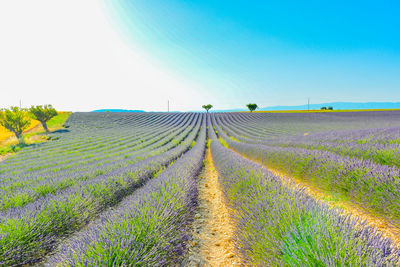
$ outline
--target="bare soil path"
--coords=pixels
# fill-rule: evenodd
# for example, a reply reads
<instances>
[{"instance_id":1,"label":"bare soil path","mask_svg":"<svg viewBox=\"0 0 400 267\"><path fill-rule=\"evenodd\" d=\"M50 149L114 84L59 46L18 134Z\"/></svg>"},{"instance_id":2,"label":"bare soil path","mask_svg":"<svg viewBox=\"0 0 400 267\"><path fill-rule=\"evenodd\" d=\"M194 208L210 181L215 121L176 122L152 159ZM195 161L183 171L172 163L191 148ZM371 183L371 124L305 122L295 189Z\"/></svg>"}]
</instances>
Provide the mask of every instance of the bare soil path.
<instances>
[{"instance_id":1,"label":"bare soil path","mask_svg":"<svg viewBox=\"0 0 400 267\"><path fill-rule=\"evenodd\" d=\"M228 148L246 159L254 162L262 166L267 169L275 175L281 178L282 181L287 182L293 182L293 185L304 189L304 192L315 199L330 206L331 207L340 209L342 214L351 216L358 217L360 222L365 221L367 225L376 229L384 236L391 239L396 246L400 249L400 229L384 218L377 215L373 214L364 208L349 201L339 199L331 193L319 188L315 185L299 178L291 176L281 171L265 165L261 162L256 161L241 154L237 151L231 148Z\"/></svg>"},{"instance_id":2,"label":"bare soil path","mask_svg":"<svg viewBox=\"0 0 400 267\"><path fill-rule=\"evenodd\" d=\"M233 236L234 230L234 226L230 218L230 212L224 201L223 195L218 180L218 174L213 165L211 151L207 148L203 169L199 175L199 207L195 216L195 220L193 224L193 238L190 243L188 261L185 266L240 266L240 262L239 258L235 252Z\"/></svg>"}]
</instances>

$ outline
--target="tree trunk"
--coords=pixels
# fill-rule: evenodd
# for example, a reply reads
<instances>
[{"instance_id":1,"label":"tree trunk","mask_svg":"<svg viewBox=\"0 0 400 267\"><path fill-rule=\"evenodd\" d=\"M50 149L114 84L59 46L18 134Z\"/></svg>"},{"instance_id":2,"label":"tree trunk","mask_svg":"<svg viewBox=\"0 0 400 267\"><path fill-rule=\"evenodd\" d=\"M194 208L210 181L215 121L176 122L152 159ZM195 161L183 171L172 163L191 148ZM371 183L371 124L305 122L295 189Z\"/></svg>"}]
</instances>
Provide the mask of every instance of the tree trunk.
<instances>
[{"instance_id":1,"label":"tree trunk","mask_svg":"<svg viewBox=\"0 0 400 267\"><path fill-rule=\"evenodd\" d=\"M47 122L41 122L41 123L43 127L46 132L47 133L51 132L49 131L46 123Z\"/></svg>"},{"instance_id":2,"label":"tree trunk","mask_svg":"<svg viewBox=\"0 0 400 267\"><path fill-rule=\"evenodd\" d=\"M22 135L23 134L15 134L19 142L19 144L24 145L25 143L24 139Z\"/></svg>"}]
</instances>

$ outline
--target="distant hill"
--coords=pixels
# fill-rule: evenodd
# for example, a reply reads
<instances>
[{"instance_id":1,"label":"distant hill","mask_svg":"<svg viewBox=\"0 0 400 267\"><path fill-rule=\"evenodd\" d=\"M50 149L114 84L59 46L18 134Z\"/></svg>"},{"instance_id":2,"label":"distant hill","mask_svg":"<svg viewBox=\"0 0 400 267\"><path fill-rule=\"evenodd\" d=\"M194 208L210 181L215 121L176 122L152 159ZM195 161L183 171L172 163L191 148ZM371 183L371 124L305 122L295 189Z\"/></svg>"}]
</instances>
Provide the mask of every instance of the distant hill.
<instances>
[{"instance_id":1,"label":"distant hill","mask_svg":"<svg viewBox=\"0 0 400 267\"><path fill-rule=\"evenodd\" d=\"M400 109L400 102L366 102L362 103L356 102L331 102L329 103L310 104L310 110L320 109L322 107L333 107L334 110L355 109ZM307 110L309 105L301 105L285 106L281 106L274 106L257 109L259 111L263 111L292 110ZM219 110L210 110L210 112L233 112L248 111L248 109L240 108L235 109ZM203 109L199 111L204 111Z\"/></svg>"},{"instance_id":2,"label":"distant hill","mask_svg":"<svg viewBox=\"0 0 400 267\"><path fill-rule=\"evenodd\" d=\"M98 109L100 110L95 110L91 112L144 112L146 111L140 110L134 110L118 109Z\"/></svg>"},{"instance_id":3,"label":"distant hill","mask_svg":"<svg viewBox=\"0 0 400 267\"><path fill-rule=\"evenodd\" d=\"M332 102L328 103L310 104L310 109L313 110L319 109L322 107L333 107L334 110L361 109L400 109L400 102L363 102L365 103L357 102ZM293 110L307 110L309 105L301 105L285 106L274 106L257 109L259 111ZM142 110L111 109L98 109L91 112L107 112L105 111L114 112L146 112ZM247 109L241 108L235 109L219 110L211 109L210 112L234 112L247 111ZM203 110L198 110L196 111L189 111L192 112L206 112ZM171 113L180 112L178 111L171 111Z\"/></svg>"},{"instance_id":4,"label":"distant hill","mask_svg":"<svg viewBox=\"0 0 400 267\"><path fill-rule=\"evenodd\" d=\"M331 103L310 104L310 109L319 109L322 107L332 107L336 110L341 109L400 109L400 102L367 102L363 103L353 102L329 102ZM259 110L263 111L282 110L307 110L309 105L299 105L297 106L276 106L260 108Z\"/></svg>"}]
</instances>

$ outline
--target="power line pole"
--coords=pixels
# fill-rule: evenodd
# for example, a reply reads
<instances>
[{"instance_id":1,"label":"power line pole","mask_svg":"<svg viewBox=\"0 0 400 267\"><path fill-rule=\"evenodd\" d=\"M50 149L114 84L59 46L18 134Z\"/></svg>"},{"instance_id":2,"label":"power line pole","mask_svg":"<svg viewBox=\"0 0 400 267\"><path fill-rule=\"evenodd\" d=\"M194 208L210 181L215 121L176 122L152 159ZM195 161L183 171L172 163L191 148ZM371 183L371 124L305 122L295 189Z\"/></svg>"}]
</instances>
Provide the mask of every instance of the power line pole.
<instances>
[{"instance_id":1,"label":"power line pole","mask_svg":"<svg viewBox=\"0 0 400 267\"><path fill-rule=\"evenodd\" d=\"M169 99L167 102L167 109L169 113Z\"/></svg>"},{"instance_id":2,"label":"power line pole","mask_svg":"<svg viewBox=\"0 0 400 267\"><path fill-rule=\"evenodd\" d=\"M308 98L308 111L310 111L310 98Z\"/></svg>"},{"instance_id":3,"label":"power line pole","mask_svg":"<svg viewBox=\"0 0 400 267\"><path fill-rule=\"evenodd\" d=\"M22 100L20 100L20 109L22 109Z\"/></svg>"}]
</instances>

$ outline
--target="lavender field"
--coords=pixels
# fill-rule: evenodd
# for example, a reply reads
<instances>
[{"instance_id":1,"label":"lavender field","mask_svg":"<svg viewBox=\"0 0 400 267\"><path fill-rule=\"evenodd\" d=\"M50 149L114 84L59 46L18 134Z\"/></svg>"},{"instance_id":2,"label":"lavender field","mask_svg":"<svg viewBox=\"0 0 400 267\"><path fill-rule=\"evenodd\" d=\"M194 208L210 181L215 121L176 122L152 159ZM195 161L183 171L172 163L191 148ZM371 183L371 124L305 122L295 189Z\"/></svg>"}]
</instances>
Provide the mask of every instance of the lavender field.
<instances>
[{"instance_id":1,"label":"lavender field","mask_svg":"<svg viewBox=\"0 0 400 267\"><path fill-rule=\"evenodd\" d=\"M238 257L242 266L400 266L400 111L374 111L368 112L291 113L73 113L65 124L65 128L51 133L49 142L29 146L0 163L0 266L42 265L53 266L214 266L213 261L201 254L195 255L191 252L198 245L201 252L210 249L193 239L194 234L205 230L194 227L196 221L205 220L199 203L200 193L199 186L206 152L210 151L217 176L218 190L222 191L223 201L230 213L229 220L234 230L227 242L233 242L234 250L221 252L221 257Z\"/></svg>"}]
</instances>

